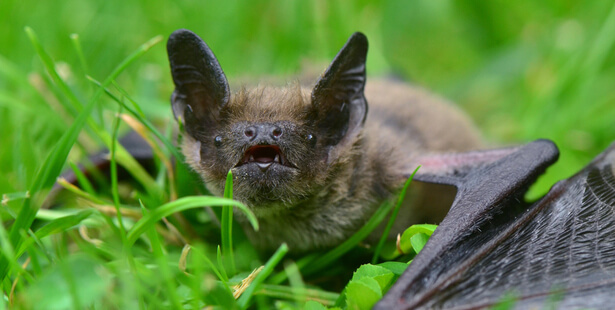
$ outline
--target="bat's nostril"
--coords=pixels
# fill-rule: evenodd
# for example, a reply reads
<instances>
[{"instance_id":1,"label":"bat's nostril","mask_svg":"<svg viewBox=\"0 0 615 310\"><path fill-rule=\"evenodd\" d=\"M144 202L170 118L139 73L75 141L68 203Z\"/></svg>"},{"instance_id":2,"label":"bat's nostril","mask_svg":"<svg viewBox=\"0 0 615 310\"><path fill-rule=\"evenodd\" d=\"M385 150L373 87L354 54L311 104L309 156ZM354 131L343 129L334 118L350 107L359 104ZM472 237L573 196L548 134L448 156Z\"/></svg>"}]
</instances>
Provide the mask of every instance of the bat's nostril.
<instances>
[{"instance_id":1,"label":"bat's nostril","mask_svg":"<svg viewBox=\"0 0 615 310\"><path fill-rule=\"evenodd\" d=\"M252 139L253 138L256 136L256 129L254 127L250 127L246 129L245 128L244 135L247 137Z\"/></svg>"}]
</instances>

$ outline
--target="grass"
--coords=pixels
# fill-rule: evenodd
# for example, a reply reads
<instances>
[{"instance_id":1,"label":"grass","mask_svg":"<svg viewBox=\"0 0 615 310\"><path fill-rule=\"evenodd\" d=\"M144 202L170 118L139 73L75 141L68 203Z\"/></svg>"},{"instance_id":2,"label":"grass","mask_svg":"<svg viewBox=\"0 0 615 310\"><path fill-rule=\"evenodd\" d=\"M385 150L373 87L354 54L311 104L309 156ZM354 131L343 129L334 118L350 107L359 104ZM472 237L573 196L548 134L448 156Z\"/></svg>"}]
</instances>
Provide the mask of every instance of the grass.
<instances>
[{"instance_id":1,"label":"grass","mask_svg":"<svg viewBox=\"0 0 615 310\"><path fill-rule=\"evenodd\" d=\"M4 197L0 212L0 284L3 294L0 307L33 308L54 305L60 308L201 308L206 304L218 304L227 308L318 307L307 299L317 300L326 305L346 305L345 293L313 286L318 276L340 277L344 272L339 258L353 249L359 237L327 254L289 259L283 247L272 257L260 258L231 219L228 206L244 207L228 199L194 195L205 190L182 163L174 143L172 115L168 99L172 89L163 39L175 29L188 28L200 34L214 50L231 81L247 75L288 76L301 70L320 72L353 31L364 31L370 40L368 72L372 76L396 74L455 101L474 118L489 142L495 145L521 143L542 137L554 140L561 149L561 159L532 190L533 198L544 192L556 181L574 173L615 139L615 93L611 90L615 79L615 6L607 2L510 2L400 1L283 1L167 2L160 0L127 3L114 0L99 3L67 0L60 3L10 0L0 2L0 133L0 192ZM71 189L78 198L68 201L65 209L40 209L59 173L104 147L112 149L114 162L134 176L136 185L80 181L83 189ZM150 174L114 141L127 130L139 131L156 146L156 173ZM350 296L362 296L365 288L376 297L390 285L380 280L395 277L378 268L379 279L353 278ZM408 237L407 245L419 249L429 230L414 229L422 233ZM244 280L251 283L237 300L231 288ZM202 204L222 207L211 214L202 210ZM387 265L396 276L400 266ZM222 217L224 230L213 224Z\"/></svg>"}]
</instances>

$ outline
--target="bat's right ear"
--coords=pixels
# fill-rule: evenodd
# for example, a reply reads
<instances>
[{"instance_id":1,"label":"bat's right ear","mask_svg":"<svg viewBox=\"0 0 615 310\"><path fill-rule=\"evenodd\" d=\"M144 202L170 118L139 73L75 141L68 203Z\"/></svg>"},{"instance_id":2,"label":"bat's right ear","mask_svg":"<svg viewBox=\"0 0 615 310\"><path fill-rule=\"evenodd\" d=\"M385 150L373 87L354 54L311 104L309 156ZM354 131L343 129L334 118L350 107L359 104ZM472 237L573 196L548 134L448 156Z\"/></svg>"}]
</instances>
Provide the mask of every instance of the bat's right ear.
<instances>
[{"instance_id":1,"label":"bat's right ear","mask_svg":"<svg viewBox=\"0 0 615 310\"><path fill-rule=\"evenodd\" d=\"M189 30L179 29L170 35L167 45L167 49L173 81L176 87L171 99L175 118L184 122L187 132L194 137L196 132L201 132L214 125L218 121L220 109L229 102L230 92L226 77L212 51L202 39Z\"/></svg>"},{"instance_id":2,"label":"bat's right ear","mask_svg":"<svg viewBox=\"0 0 615 310\"><path fill-rule=\"evenodd\" d=\"M368 46L367 38L361 33L357 32L352 35L344 46L339 52L329 67L318 81L312 92L312 103L316 112L314 117L315 125L320 131L320 142L329 149L327 161L332 162L339 154L341 149L350 144L360 132L366 117L368 107L364 92L366 77L365 65Z\"/></svg>"}]
</instances>

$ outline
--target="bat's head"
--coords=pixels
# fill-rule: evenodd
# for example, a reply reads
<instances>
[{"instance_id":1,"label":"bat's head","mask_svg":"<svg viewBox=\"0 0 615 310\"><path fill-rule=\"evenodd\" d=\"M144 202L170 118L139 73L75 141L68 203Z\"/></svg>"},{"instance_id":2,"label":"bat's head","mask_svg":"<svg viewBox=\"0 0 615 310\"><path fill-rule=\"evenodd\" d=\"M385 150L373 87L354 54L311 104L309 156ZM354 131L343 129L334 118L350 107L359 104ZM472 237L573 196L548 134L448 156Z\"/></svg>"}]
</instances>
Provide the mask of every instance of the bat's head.
<instances>
[{"instance_id":1,"label":"bat's head","mask_svg":"<svg viewBox=\"0 0 615 310\"><path fill-rule=\"evenodd\" d=\"M187 30L177 30L170 36L167 46L172 75L176 88L172 96L172 107L176 119L184 124L186 133L183 149L190 165L201 174L209 189L216 194L221 195L228 170L232 170L234 177L234 198L247 204L258 215L264 215L300 204L322 189L330 175L334 174L337 166L347 160L363 126L367 110L367 103L363 93L365 81L365 62L367 50L367 38L361 33L353 34L311 91L298 86L262 88L240 91L231 95L226 77L212 51L198 36Z\"/></svg>"}]
</instances>

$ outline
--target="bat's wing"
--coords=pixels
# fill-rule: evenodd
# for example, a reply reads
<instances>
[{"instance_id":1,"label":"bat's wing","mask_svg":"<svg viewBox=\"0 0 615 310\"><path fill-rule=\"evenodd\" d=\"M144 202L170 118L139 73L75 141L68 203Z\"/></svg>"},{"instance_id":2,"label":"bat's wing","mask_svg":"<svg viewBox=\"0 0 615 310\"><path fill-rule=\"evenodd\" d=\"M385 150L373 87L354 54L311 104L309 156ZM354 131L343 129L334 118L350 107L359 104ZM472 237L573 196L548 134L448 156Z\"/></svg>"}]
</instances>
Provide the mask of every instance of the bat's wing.
<instances>
[{"instance_id":1,"label":"bat's wing","mask_svg":"<svg viewBox=\"0 0 615 310\"><path fill-rule=\"evenodd\" d=\"M450 212L406 271L375 308L380 309L413 309L418 308L473 309L491 307L508 298L516 299L514 306L521 309L553 307L558 309L595 308L612 308L615 303L615 143L582 171L569 179L557 183L545 197L528 207L519 200L534 178L557 158L557 149L549 141L538 141L518 149L497 161L487 164L475 170L468 170L458 177L453 174L434 175L433 179L458 186L458 193Z\"/></svg>"},{"instance_id":2,"label":"bat's wing","mask_svg":"<svg viewBox=\"0 0 615 310\"><path fill-rule=\"evenodd\" d=\"M404 171L404 177L408 179L416 167L417 162L421 167L413 180L417 181L442 184L451 185L459 187L465 183L467 174L480 169L518 151L521 146L496 149L490 149L457 153L444 153L426 154L414 160Z\"/></svg>"}]
</instances>

